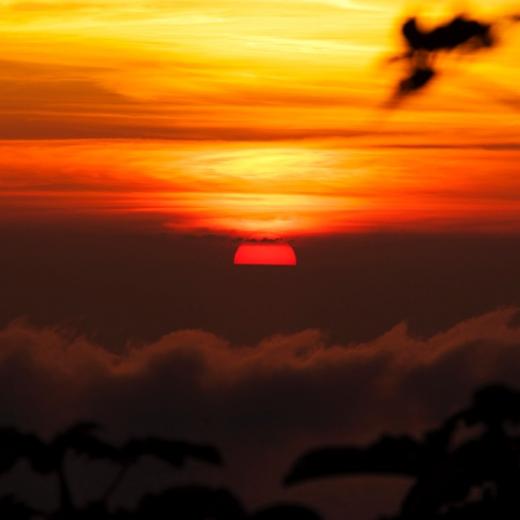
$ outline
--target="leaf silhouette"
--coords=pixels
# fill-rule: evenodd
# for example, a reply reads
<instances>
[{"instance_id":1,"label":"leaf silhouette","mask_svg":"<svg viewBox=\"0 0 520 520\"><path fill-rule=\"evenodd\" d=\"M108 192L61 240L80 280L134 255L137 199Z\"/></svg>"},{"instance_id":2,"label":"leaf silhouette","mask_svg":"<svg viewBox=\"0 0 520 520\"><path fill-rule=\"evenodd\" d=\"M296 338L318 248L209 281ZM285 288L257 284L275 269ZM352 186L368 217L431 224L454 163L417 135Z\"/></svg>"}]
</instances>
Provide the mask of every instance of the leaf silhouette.
<instances>
[{"instance_id":1,"label":"leaf silhouette","mask_svg":"<svg viewBox=\"0 0 520 520\"><path fill-rule=\"evenodd\" d=\"M118 450L111 445L98 439L93 433L98 427L93 423L80 423L58 434L48 443L33 435L20 434L20 441L23 452L22 456L27 458L36 472L43 474L55 472L61 467L68 452L73 452L79 455L83 455L93 459L118 460Z\"/></svg>"},{"instance_id":2,"label":"leaf silhouette","mask_svg":"<svg viewBox=\"0 0 520 520\"><path fill-rule=\"evenodd\" d=\"M15 428L0 428L0 474L10 471L18 461L25 456L25 448L22 435Z\"/></svg>"},{"instance_id":3,"label":"leaf silhouette","mask_svg":"<svg viewBox=\"0 0 520 520\"><path fill-rule=\"evenodd\" d=\"M119 450L112 445L100 439L93 433L100 429L98 424L89 422L84 422L76 425L57 435L50 445L50 448L55 450L56 453L63 456L66 452L71 451L79 455L82 455L92 459L115 461L119 460Z\"/></svg>"},{"instance_id":4,"label":"leaf silhouette","mask_svg":"<svg viewBox=\"0 0 520 520\"><path fill-rule=\"evenodd\" d=\"M512 424L516 424L520 423L520 392L511 389L502 385L490 385L478 390L474 396L472 406L463 413L464 420L469 425L482 424L490 428L509 422Z\"/></svg>"},{"instance_id":5,"label":"leaf silhouette","mask_svg":"<svg viewBox=\"0 0 520 520\"><path fill-rule=\"evenodd\" d=\"M182 486L169 489L159 494L145 497L141 500L136 512L136 518L144 520L169 520L173 519L192 520L245 520L246 514L239 500L228 491L224 489L216 489L204 486L192 485L190 486Z\"/></svg>"},{"instance_id":6,"label":"leaf silhouette","mask_svg":"<svg viewBox=\"0 0 520 520\"><path fill-rule=\"evenodd\" d=\"M121 446L115 446L97 437L98 425L91 422L84 422L75 425L58 434L48 442L35 435L22 433L13 428L0 428L0 474L10 471L19 460L26 459L35 472L44 475L55 475L59 486L59 508L54 512L42 517L54 520L100 520L117 518L121 520L136 518L150 519L167 517L207 520L241 520L247 518L239 501L226 491L199 486L188 486L171 489L161 494L144 497L136 512L121 510L114 513L109 511L108 501L126 475L129 469L143 457L155 457L177 468L183 467L190 458L211 465L223 465L222 458L217 449L208 445L150 437L132 439ZM65 461L69 452L96 460L103 460L115 463L119 470L100 499L81 507L75 505L65 470ZM33 510L17 502L11 496L0 500L0 519L32 518Z\"/></svg>"},{"instance_id":7,"label":"leaf silhouette","mask_svg":"<svg viewBox=\"0 0 520 520\"><path fill-rule=\"evenodd\" d=\"M124 460L134 462L140 458L146 456L150 456L158 458L176 467L183 467L188 459L194 459L212 465L222 465L223 463L220 453L213 446L190 443L181 441L172 441L155 437L139 438L131 440L122 447L120 457Z\"/></svg>"},{"instance_id":8,"label":"leaf silhouette","mask_svg":"<svg viewBox=\"0 0 520 520\"><path fill-rule=\"evenodd\" d=\"M8 520L30 520L40 513L36 510L26 505L19 501L12 495L7 495L0 498L0 518Z\"/></svg>"},{"instance_id":9,"label":"leaf silhouette","mask_svg":"<svg viewBox=\"0 0 520 520\"><path fill-rule=\"evenodd\" d=\"M347 474L372 473L387 474L400 474L408 476L416 476L420 469L422 453L421 445L412 438L405 436L401 437L386 437L366 448L348 447L333 447L318 449L310 452L297 460L295 464L285 479L285 484L289 485L316 478L329 477Z\"/></svg>"},{"instance_id":10,"label":"leaf silhouette","mask_svg":"<svg viewBox=\"0 0 520 520\"><path fill-rule=\"evenodd\" d=\"M314 511L304 506L289 504L282 504L265 508L248 517L252 520L320 520L321 517Z\"/></svg>"},{"instance_id":11,"label":"leaf silhouette","mask_svg":"<svg viewBox=\"0 0 520 520\"><path fill-rule=\"evenodd\" d=\"M331 447L314 450L298 459L284 481L290 485L316 478L364 473L397 475L412 477L414 482L403 501L398 520L511 520L520 518L520 437L517 432L506 427L520 424L520 393L500 385L491 385L476 392L470 406L451 416L437 428L426 432L422 439L416 440L410 437L384 437L379 441L365 447ZM481 428L462 431L462 435L457 435L464 425Z\"/></svg>"}]
</instances>

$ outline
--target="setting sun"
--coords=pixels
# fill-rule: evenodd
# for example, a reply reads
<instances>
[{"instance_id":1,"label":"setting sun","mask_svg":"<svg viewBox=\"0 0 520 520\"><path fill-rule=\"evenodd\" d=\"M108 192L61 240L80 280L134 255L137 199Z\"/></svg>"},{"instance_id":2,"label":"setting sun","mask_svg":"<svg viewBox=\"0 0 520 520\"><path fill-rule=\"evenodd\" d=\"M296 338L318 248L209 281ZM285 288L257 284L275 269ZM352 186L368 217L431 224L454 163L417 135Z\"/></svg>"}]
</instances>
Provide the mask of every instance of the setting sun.
<instances>
[{"instance_id":1,"label":"setting sun","mask_svg":"<svg viewBox=\"0 0 520 520\"><path fill-rule=\"evenodd\" d=\"M262 265L285 266L295 266L297 262L295 251L288 243L253 242L241 244L237 249L234 258L234 265Z\"/></svg>"}]
</instances>

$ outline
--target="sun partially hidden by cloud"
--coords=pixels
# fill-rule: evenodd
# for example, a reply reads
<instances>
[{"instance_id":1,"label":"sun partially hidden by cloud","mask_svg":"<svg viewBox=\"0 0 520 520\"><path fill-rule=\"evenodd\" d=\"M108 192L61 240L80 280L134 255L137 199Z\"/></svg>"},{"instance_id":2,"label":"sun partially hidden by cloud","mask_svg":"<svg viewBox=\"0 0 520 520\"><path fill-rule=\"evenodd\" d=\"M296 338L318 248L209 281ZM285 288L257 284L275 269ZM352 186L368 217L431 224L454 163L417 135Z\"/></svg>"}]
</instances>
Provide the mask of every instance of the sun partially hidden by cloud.
<instances>
[{"instance_id":1,"label":"sun partially hidden by cloud","mask_svg":"<svg viewBox=\"0 0 520 520\"><path fill-rule=\"evenodd\" d=\"M425 97L417 96L392 112L381 108L401 75L400 68L384 62L400 49L399 25L406 13L406 4L380 0L311 0L299 1L183 0L173 3L160 0L12 1L0 2L0 30L3 54L0 76L0 216L11 219L149 213L157 214L168 229L254 235L344 232L371 229L437 229L519 230L518 184L514 175L519 153L518 133L519 31L505 26L502 39L491 52L461 61L457 55L442 56L447 81L434 82ZM480 19L494 21L515 10L515 2L504 1L491 6L482 1L472 3L471 12ZM454 16L451 4L442 1L415 12L427 28Z\"/></svg>"}]
</instances>

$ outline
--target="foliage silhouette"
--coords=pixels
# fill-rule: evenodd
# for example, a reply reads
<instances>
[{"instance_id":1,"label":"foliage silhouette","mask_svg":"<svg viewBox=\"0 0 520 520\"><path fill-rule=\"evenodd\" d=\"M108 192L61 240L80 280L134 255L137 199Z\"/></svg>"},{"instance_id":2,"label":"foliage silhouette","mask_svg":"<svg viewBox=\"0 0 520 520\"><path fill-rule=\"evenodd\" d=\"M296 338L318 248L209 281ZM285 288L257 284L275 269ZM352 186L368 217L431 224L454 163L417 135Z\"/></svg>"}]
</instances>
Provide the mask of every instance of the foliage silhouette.
<instances>
[{"instance_id":1,"label":"foliage silhouette","mask_svg":"<svg viewBox=\"0 0 520 520\"><path fill-rule=\"evenodd\" d=\"M37 474L56 476L59 493L59 504L56 511L42 512L20 502L11 494L0 498L0 518L12 520L157 520L166 519L189 520L305 520L319 520L320 516L303 506L283 505L272 506L255 513L249 514L239 500L228 490L198 485L191 485L172 487L156 494L148 494L143 496L134 510L124 509L115 510L110 509L110 500L128 472L133 467L144 457L154 457L177 469L183 467L189 459L220 467L223 463L219 451L212 446L164 439L157 437L133 438L118 447L97 437L98 426L93 423L80 423L60 433L47 442L32 434L22 433L13 428L0 428L0 474L10 472L19 461L26 460ZM88 504L79 506L75 503L65 468L66 458L71 453L93 460L109 462L117 466L118 470L113 480L100 497Z\"/></svg>"},{"instance_id":2,"label":"foliage silhouette","mask_svg":"<svg viewBox=\"0 0 520 520\"><path fill-rule=\"evenodd\" d=\"M7 495L0 498L0 518L12 520L27 520L35 517L41 513L17 500L13 495Z\"/></svg>"},{"instance_id":3,"label":"foliage silhouette","mask_svg":"<svg viewBox=\"0 0 520 520\"><path fill-rule=\"evenodd\" d=\"M151 495L143 498L136 511L136 518L144 520L150 518L161 520L168 520L172 518L181 518L185 520L201 520L205 519L224 520L245 518L246 514L240 502L229 492L223 489L214 489L202 486L183 486L169 489L158 495Z\"/></svg>"},{"instance_id":4,"label":"foliage silhouette","mask_svg":"<svg viewBox=\"0 0 520 520\"><path fill-rule=\"evenodd\" d=\"M272 506L261 510L251 516L251 520L319 520L320 518L318 514L307 508L302 506L289 504L282 504L280 505Z\"/></svg>"},{"instance_id":5,"label":"foliage silhouette","mask_svg":"<svg viewBox=\"0 0 520 520\"><path fill-rule=\"evenodd\" d=\"M480 519L507 520L520 518L520 437L513 429L520 424L520 393L495 384L476 392L471 406L450 417L437 429L427 432L422 439L415 439L409 436L395 437L386 437L366 447L336 447L322 448L309 452L298 459L285 479L287 486L319 478L343 475L372 474L406 476L415 479L414 483L403 501L399 515L393 518L401 520L452 520Z\"/></svg>"},{"instance_id":6,"label":"foliage silhouette","mask_svg":"<svg viewBox=\"0 0 520 520\"><path fill-rule=\"evenodd\" d=\"M95 423L80 423L58 434L50 442L45 442L35 435L22 433L13 428L0 428L0 473L5 473L11 470L19 460L27 460L34 471L42 475L56 475L59 488L59 509L48 518L70 518L74 512L74 518L102 518L108 509L107 502L119 485L127 471L143 457L150 456L158 458L175 467L182 467L189 458L208 464L221 465L223 460L217 450L210 446L161 439L152 437L133 439L119 447L99 439L95 433L98 427ZM65 459L70 452L90 459L107 461L119 466L118 474L100 499L82 511L75 506L70 487L65 471ZM0 503L1 511L14 510L20 511L19 518L29 518L37 516L36 511L26 508L22 514L22 506L8 497L4 497Z\"/></svg>"}]
</instances>

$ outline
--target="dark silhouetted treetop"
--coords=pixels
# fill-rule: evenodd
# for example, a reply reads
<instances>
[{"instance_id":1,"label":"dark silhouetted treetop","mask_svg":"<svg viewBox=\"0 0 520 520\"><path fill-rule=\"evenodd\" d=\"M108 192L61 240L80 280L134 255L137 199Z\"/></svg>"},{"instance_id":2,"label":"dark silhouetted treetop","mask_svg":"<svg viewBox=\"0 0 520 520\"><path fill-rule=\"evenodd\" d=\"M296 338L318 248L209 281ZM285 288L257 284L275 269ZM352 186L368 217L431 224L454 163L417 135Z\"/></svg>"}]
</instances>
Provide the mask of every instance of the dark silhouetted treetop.
<instances>
[{"instance_id":1,"label":"dark silhouetted treetop","mask_svg":"<svg viewBox=\"0 0 520 520\"><path fill-rule=\"evenodd\" d=\"M400 514L394 518L403 520L476 519L510 520L520 518L520 437L513 428L520 422L520 393L499 385L492 385L476 392L471 406L448 418L439 428L429 431L420 440L409 437L384 437L373 444L363 447L355 446L319 448L304 455L296 461L285 480L288 486L319 478L343 475L379 474L411 477L414 481L402 504Z\"/></svg>"}]
</instances>

